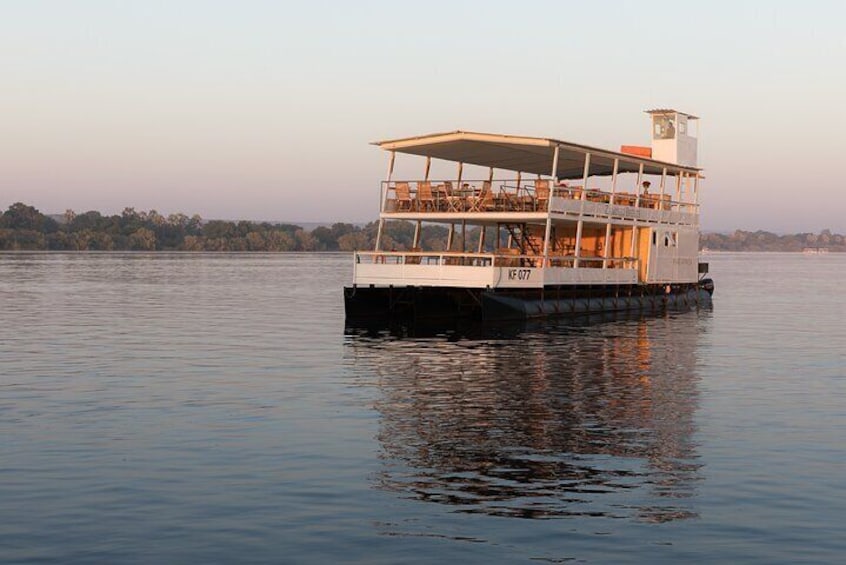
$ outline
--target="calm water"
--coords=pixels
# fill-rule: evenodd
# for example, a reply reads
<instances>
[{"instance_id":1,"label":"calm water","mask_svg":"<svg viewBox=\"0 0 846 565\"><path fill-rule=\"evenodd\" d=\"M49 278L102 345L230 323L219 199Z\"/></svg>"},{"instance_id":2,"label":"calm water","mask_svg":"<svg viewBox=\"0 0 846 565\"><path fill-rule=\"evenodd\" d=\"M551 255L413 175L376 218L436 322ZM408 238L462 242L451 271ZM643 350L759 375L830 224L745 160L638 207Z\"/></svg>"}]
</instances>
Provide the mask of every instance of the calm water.
<instances>
[{"instance_id":1,"label":"calm water","mask_svg":"<svg viewBox=\"0 0 846 565\"><path fill-rule=\"evenodd\" d=\"M842 298L846 255L718 254L708 256L717 286L714 310L586 325L573 323L495 332L478 336L401 337L345 330L341 287L351 276L351 260L345 255L0 254L0 562L368 562L678 562L684 560L738 562L840 562L846 549L846 304Z\"/></svg>"}]
</instances>

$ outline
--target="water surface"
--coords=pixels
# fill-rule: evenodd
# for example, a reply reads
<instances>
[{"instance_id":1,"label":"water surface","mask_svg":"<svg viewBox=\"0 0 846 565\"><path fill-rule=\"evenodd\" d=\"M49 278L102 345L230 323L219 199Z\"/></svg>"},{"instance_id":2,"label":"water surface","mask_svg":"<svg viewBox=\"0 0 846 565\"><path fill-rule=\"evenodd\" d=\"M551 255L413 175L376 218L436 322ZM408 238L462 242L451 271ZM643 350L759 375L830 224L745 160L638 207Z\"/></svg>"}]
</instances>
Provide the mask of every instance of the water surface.
<instances>
[{"instance_id":1,"label":"water surface","mask_svg":"<svg viewBox=\"0 0 846 565\"><path fill-rule=\"evenodd\" d=\"M846 421L846 308L839 298L846 257L779 254L713 254L708 257L717 286L713 310L590 323L574 321L443 335L362 331L344 327L341 288L351 277L351 259L347 255L155 254L0 254L0 560L7 562L409 562L676 562L689 559L739 562L836 562L845 551Z\"/></svg>"}]
</instances>

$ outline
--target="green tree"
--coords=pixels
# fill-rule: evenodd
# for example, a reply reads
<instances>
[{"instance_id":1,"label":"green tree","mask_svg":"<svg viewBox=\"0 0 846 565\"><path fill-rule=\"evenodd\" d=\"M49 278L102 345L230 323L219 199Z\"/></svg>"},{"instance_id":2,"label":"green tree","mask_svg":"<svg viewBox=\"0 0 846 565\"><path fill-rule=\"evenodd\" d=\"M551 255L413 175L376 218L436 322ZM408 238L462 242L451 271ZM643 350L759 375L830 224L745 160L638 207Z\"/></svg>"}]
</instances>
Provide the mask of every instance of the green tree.
<instances>
[{"instance_id":1,"label":"green tree","mask_svg":"<svg viewBox=\"0 0 846 565\"><path fill-rule=\"evenodd\" d=\"M34 207L18 202L11 205L0 218L0 228L6 228L14 230L29 230L41 232L44 227L46 217Z\"/></svg>"},{"instance_id":2,"label":"green tree","mask_svg":"<svg viewBox=\"0 0 846 565\"><path fill-rule=\"evenodd\" d=\"M156 250L156 237L154 232L147 228L141 227L129 236L129 245L132 250Z\"/></svg>"}]
</instances>

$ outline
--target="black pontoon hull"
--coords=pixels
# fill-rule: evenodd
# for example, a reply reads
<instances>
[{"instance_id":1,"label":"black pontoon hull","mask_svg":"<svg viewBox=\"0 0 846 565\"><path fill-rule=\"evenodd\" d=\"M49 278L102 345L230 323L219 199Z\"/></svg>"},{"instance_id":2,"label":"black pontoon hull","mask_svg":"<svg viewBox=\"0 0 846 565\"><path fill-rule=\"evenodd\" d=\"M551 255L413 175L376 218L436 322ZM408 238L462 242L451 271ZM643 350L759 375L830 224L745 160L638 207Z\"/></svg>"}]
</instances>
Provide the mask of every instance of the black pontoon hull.
<instances>
[{"instance_id":1,"label":"black pontoon hull","mask_svg":"<svg viewBox=\"0 0 846 565\"><path fill-rule=\"evenodd\" d=\"M449 287L347 287L344 291L346 315L348 320L430 320L463 318L482 321L522 320L536 318L610 312L643 311L710 306L713 283L707 279L697 283L666 285L565 286L540 289L473 289Z\"/></svg>"}]
</instances>

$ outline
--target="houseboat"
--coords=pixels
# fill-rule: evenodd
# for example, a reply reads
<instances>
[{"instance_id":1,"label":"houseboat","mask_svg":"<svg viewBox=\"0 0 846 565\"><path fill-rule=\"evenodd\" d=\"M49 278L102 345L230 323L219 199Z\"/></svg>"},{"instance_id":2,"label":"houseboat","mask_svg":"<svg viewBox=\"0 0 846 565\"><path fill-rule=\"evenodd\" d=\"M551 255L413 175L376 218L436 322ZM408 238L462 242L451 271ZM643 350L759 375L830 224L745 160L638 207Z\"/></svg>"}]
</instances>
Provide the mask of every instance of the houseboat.
<instances>
[{"instance_id":1,"label":"houseboat","mask_svg":"<svg viewBox=\"0 0 846 565\"><path fill-rule=\"evenodd\" d=\"M344 289L347 319L402 319L469 318L479 320L502 320L616 311L649 310L710 304L714 282L706 278L707 264L699 263L699 196L704 176L697 164L698 117L671 109L647 110L651 124L651 146L622 145L618 152L551 138L457 131L375 142L388 153L387 179L381 183L379 224L374 249L354 252L353 285ZM413 244L398 250L389 235L392 222L407 222L414 227ZM396 176L398 155L415 157L421 166L414 178ZM439 167L441 176L430 174Z\"/></svg>"}]
</instances>

